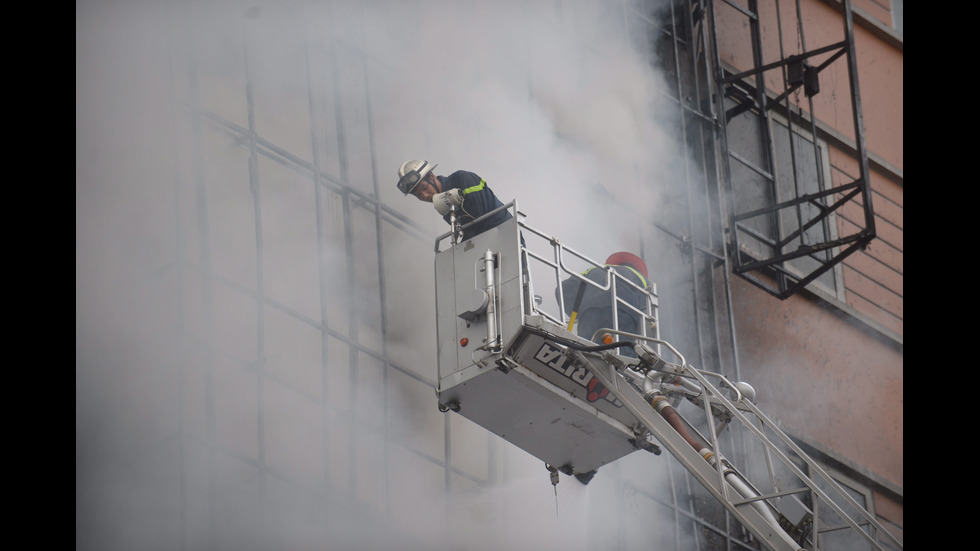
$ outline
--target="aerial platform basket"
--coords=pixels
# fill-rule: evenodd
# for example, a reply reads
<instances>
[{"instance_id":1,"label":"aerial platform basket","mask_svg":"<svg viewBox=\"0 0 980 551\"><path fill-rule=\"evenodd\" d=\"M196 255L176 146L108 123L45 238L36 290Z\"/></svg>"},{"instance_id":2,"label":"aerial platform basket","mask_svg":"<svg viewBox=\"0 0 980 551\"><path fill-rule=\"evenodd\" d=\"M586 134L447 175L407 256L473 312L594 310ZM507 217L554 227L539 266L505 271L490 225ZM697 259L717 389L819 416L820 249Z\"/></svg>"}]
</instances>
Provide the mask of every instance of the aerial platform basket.
<instances>
[{"instance_id":1,"label":"aerial platform basket","mask_svg":"<svg viewBox=\"0 0 980 551\"><path fill-rule=\"evenodd\" d=\"M459 241L460 226L437 238L435 245L438 369L437 397L440 410L456 412L545 462L556 473L589 477L600 467L641 449L658 455L663 447L767 548L772 550L831 549L842 535L871 549L902 548L901 543L755 406L752 386L689 365L680 353L659 336L657 286L642 289L609 268L527 224L513 201L473 223L506 209L512 212L512 219L470 239ZM614 325L590 335L576 335L570 327L560 283L571 276L608 293ZM731 427L763 448L768 482L758 487L727 459L739 454L718 436ZM619 331L617 312L623 307L641 318L639 334ZM626 304L619 293L626 285L641 292L646 299L642 309ZM694 404L704 417L697 427L678 413L679 404ZM588 268L605 270L607 277L597 283L581 275ZM599 344L592 339L606 332L614 342ZM636 356L619 354L627 346ZM790 476L791 485L775 474Z\"/></svg>"},{"instance_id":2,"label":"aerial platform basket","mask_svg":"<svg viewBox=\"0 0 980 551\"><path fill-rule=\"evenodd\" d=\"M567 330L562 306L551 301L562 278L578 277L586 284L601 287L565 266L572 257L587 267L597 266L611 274L604 286L614 294L616 286L635 285L623 277L520 222L516 207L512 219L469 240L439 251L440 243L453 236L451 232L436 240L436 266L439 381L437 392L441 408L455 411L568 474L585 474L637 450L657 448L642 435L633 432L639 421L583 366L573 366L556 342L554 336L586 346L596 344ZM639 313L652 333L656 326L656 291L643 290L649 306ZM529 243L545 242L551 251L536 251L522 247L522 233ZM540 289L531 288L532 265L538 267ZM549 306L535 303L535 292L549 297ZM550 278L540 277L550 271Z\"/></svg>"}]
</instances>

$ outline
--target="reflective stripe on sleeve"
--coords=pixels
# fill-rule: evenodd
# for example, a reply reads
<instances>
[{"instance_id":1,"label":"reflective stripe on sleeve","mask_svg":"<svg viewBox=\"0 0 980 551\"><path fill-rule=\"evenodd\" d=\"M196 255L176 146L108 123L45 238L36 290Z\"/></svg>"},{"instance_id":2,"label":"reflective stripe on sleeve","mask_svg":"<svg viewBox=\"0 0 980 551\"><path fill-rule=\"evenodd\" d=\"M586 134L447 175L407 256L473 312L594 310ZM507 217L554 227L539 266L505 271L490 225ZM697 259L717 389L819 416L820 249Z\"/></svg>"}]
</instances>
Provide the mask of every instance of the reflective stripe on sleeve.
<instances>
[{"instance_id":1,"label":"reflective stripe on sleeve","mask_svg":"<svg viewBox=\"0 0 980 551\"><path fill-rule=\"evenodd\" d=\"M473 192L477 192L482 190L485 188L486 182L482 178L479 184L462 190L462 195L466 195Z\"/></svg>"}]
</instances>

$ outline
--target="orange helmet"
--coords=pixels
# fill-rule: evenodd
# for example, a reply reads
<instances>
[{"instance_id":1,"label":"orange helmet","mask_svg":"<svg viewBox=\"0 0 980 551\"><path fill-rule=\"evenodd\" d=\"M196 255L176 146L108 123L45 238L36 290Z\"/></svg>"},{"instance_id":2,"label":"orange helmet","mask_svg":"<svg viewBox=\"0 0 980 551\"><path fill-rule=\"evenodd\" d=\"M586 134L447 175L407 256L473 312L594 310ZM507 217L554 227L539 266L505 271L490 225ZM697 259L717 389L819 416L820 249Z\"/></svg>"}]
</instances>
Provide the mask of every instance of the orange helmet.
<instances>
[{"instance_id":1,"label":"orange helmet","mask_svg":"<svg viewBox=\"0 0 980 551\"><path fill-rule=\"evenodd\" d=\"M606 263L608 265L627 265L635 269L642 274L644 278L648 278L648 273L646 263L638 256L628 252L617 252L612 254L607 258Z\"/></svg>"}]
</instances>

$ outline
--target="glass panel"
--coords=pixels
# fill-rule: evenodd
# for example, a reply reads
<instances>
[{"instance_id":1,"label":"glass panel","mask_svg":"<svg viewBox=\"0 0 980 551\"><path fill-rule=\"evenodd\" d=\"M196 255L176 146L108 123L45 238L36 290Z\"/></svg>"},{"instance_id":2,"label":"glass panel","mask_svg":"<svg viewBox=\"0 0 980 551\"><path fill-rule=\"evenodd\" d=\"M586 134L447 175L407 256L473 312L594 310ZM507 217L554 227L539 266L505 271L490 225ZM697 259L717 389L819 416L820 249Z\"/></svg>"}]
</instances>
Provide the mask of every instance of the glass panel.
<instances>
[{"instance_id":1,"label":"glass panel","mask_svg":"<svg viewBox=\"0 0 980 551\"><path fill-rule=\"evenodd\" d=\"M293 13L286 12L278 5L268 3L263 6L257 18L246 18L245 30L247 38L248 73L251 86L255 131L260 138L305 160L312 155L309 104L309 88L307 76L307 56L305 36Z\"/></svg>"},{"instance_id":2,"label":"glass panel","mask_svg":"<svg viewBox=\"0 0 980 551\"><path fill-rule=\"evenodd\" d=\"M385 309L387 316L387 353L399 367L409 370L434 384L437 379L435 301L435 292L433 254L433 240L420 241L385 220L383 225L385 254L384 266L387 291L387 302ZM397 292L408 289L412 292Z\"/></svg>"},{"instance_id":3,"label":"glass panel","mask_svg":"<svg viewBox=\"0 0 980 551\"><path fill-rule=\"evenodd\" d=\"M259 182L261 206L263 274L264 294L271 300L290 310L314 320L320 320L320 292L315 201L312 181L298 174L293 170L268 159L259 158Z\"/></svg>"},{"instance_id":4,"label":"glass panel","mask_svg":"<svg viewBox=\"0 0 980 551\"><path fill-rule=\"evenodd\" d=\"M398 370L393 369L389 372L387 400L389 410L392 414L389 418L388 431L395 443L428 457L441 458L445 452L445 434L444 425L447 414L438 411L437 402L432 386L414 379Z\"/></svg>"},{"instance_id":5,"label":"glass panel","mask_svg":"<svg viewBox=\"0 0 980 551\"><path fill-rule=\"evenodd\" d=\"M350 364L351 352L349 345L346 341L331 337L327 337L327 360L325 368L327 375L326 392L328 409L337 416L348 417L352 408L352 368Z\"/></svg>"},{"instance_id":6,"label":"glass panel","mask_svg":"<svg viewBox=\"0 0 980 551\"><path fill-rule=\"evenodd\" d=\"M344 209L343 197L321 187L321 197L320 216L322 220L323 234L320 245L320 253L323 258L320 268L322 283L325 295L326 324L331 330L347 335L352 325L353 311L351 302L354 298L353 289L353 276L349 275L350 267L347 251L348 247L346 229L348 217Z\"/></svg>"},{"instance_id":7,"label":"glass panel","mask_svg":"<svg viewBox=\"0 0 980 551\"><path fill-rule=\"evenodd\" d=\"M357 439L357 461L356 465L357 491L357 500L367 504L370 509L379 512L385 511L388 500L388 486L390 477L398 474L388 469L386 453L388 446L383 435L372 431L363 431Z\"/></svg>"},{"instance_id":8,"label":"glass panel","mask_svg":"<svg viewBox=\"0 0 980 551\"><path fill-rule=\"evenodd\" d=\"M199 527L204 532L199 535L208 543L199 548L244 548L258 539L268 537L269 534L262 523L264 499L260 489L261 485L259 469L254 466L243 463L240 459L222 454L211 454L213 466L209 470L212 484L201 484L202 488L209 493L205 500L213 505L205 511L200 509L200 518L210 522ZM145 536L141 544L146 545Z\"/></svg>"},{"instance_id":9,"label":"glass panel","mask_svg":"<svg viewBox=\"0 0 980 551\"><path fill-rule=\"evenodd\" d=\"M207 183L206 196L199 199L207 209L206 222L208 233L211 268L215 274L251 291L256 291L257 261L256 257L255 204L249 177L248 160L248 150L237 147L232 137L209 128L205 133L204 154L208 164L204 167Z\"/></svg>"},{"instance_id":10,"label":"glass panel","mask_svg":"<svg viewBox=\"0 0 980 551\"><path fill-rule=\"evenodd\" d=\"M259 410L256 400L243 400L242 396L253 397L257 396L257 374L254 369L234 360L226 358L216 358L213 367L213 410L216 444L222 449L235 455L255 460L259 458Z\"/></svg>"},{"instance_id":11,"label":"glass panel","mask_svg":"<svg viewBox=\"0 0 980 551\"><path fill-rule=\"evenodd\" d=\"M213 288L213 344L218 355L233 358L241 362L254 362L257 357L258 345L258 309L254 297L244 295L240 291L217 283Z\"/></svg>"},{"instance_id":12,"label":"glass panel","mask_svg":"<svg viewBox=\"0 0 980 551\"><path fill-rule=\"evenodd\" d=\"M488 462L488 449L487 430L458 415L449 415L450 427L450 456L451 467L458 469L480 480L485 480L489 479Z\"/></svg>"},{"instance_id":13,"label":"glass panel","mask_svg":"<svg viewBox=\"0 0 980 551\"><path fill-rule=\"evenodd\" d=\"M264 350L265 372L282 384L312 400L321 400L323 393L323 353L320 329L268 305L264 310L265 322L263 329L265 340Z\"/></svg>"},{"instance_id":14,"label":"glass panel","mask_svg":"<svg viewBox=\"0 0 980 551\"><path fill-rule=\"evenodd\" d=\"M904 0L892 0L891 3L892 9L893 25L896 30L901 33L904 33Z\"/></svg>"},{"instance_id":15,"label":"glass panel","mask_svg":"<svg viewBox=\"0 0 980 551\"><path fill-rule=\"evenodd\" d=\"M405 542L405 549L428 549L451 548L444 539L452 525L447 520L447 514L454 512L446 506L445 482L446 474L444 467L433 460L396 445L389 447L391 455L391 465L395 467L389 484L391 509L388 520L393 528L409 535L416 542L428 542L427 546L412 546L412 541Z\"/></svg>"},{"instance_id":16,"label":"glass panel","mask_svg":"<svg viewBox=\"0 0 980 551\"><path fill-rule=\"evenodd\" d=\"M820 549L847 551L864 551L873 549L873 547L851 528L846 525L843 519L826 504L817 504L820 509L820 520L825 524L818 528L820 532L818 542ZM834 476L835 479L849 496L855 500L860 506L873 511L869 506L870 492L866 489L862 489L856 484L842 480L842 477ZM852 507L846 504L843 499L835 499L835 503L848 515L853 519L857 518ZM861 527L865 532L870 534L868 527ZM819 485L826 488L825 484ZM833 492L831 496L837 496Z\"/></svg>"},{"instance_id":17,"label":"glass panel","mask_svg":"<svg viewBox=\"0 0 980 551\"><path fill-rule=\"evenodd\" d=\"M357 375L355 393L356 422L376 437L380 437L379 431L384 431L386 383L383 363L365 353L358 353L357 358Z\"/></svg>"},{"instance_id":18,"label":"glass panel","mask_svg":"<svg viewBox=\"0 0 980 551\"><path fill-rule=\"evenodd\" d=\"M747 111L732 118L728 126L727 134L730 149L735 155L730 156L729 162L731 171L732 191L735 214L740 215L772 206L774 201L771 176L768 172L768 163L763 128L764 120L755 112ZM757 257L771 257L775 252L765 239L752 237L757 234L771 240L775 233L774 219L772 215L759 215L737 221L739 228L745 228L737 233L741 253L747 253ZM735 103L726 103L726 108L730 109Z\"/></svg>"},{"instance_id":19,"label":"glass panel","mask_svg":"<svg viewBox=\"0 0 980 551\"><path fill-rule=\"evenodd\" d=\"M378 257L378 241L375 215L372 204L352 197L350 201L354 257L354 310L358 324L356 328L360 345L381 353L383 335Z\"/></svg>"},{"instance_id":20,"label":"glass panel","mask_svg":"<svg viewBox=\"0 0 980 551\"><path fill-rule=\"evenodd\" d=\"M368 84L365 73L363 54L347 47L339 47L337 51L338 62L334 76L337 80L338 95L334 99L340 102L337 111L341 125L338 130L339 134L341 161L341 182L346 175L346 183L364 194L374 194L374 174L372 164L371 130L372 106L368 104Z\"/></svg>"},{"instance_id":21,"label":"glass panel","mask_svg":"<svg viewBox=\"0 0 980 551\"><path fill-rule=\"evenodd\" d=\"M185 17L195 25L191 34L172 37L175 42L186 40L193 42L194 56L190 67L198 79L201 107L242 128L248 128L248 110L246 100L246 83L245 40L240 18L227 17L229 10L238 11L238 5L230 0L193 3L190 13L181 13L179 17Z\"/></svg>"},{"instance_id":22,"label":"glass panel","mask_svg":"<svg viewBox=\"0 0 980 551\"><path fill-rule=\"evenodd\" d=\"M316 34L311 37L308 48L310 61L309 66L317 68L308 75L312 89L312 123L316 141L316 161L324 179L335 189L340 182L340 159L339 130L337 125L338 107L338 99L336 95L336 77L334 69L334 42L327 36Z\"/></svg>"},{"instance_id":23,"label":"glass panel","mask_svg":"<svg viewBox=\"0 0 980 551\"><path fill-rule=\"evenodd\" d=\"M321 403L309 396L270 377L263 377L262 384L263 426L265 439L263 443L266 461L269 467L290 479L302 481L303 485L312 490L321 488L324 480L324 417Z\"/></svg>"}]
</instances>

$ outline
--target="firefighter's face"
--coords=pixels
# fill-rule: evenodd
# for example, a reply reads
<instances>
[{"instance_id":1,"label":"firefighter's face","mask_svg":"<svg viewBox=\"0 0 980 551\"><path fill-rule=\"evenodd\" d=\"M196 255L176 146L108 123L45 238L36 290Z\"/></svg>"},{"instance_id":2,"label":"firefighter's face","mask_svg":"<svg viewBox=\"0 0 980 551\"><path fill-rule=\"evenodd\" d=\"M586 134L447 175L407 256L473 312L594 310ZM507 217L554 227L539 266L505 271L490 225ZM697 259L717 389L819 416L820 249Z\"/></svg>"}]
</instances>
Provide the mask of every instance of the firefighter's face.
<instances>
[{"instance_id":1,"label":"firefighter's face","mask_svg":"<svg viewBox=\"0 0 980 551\"><path fill-rule=\"evenodd\" d=\"M419 182L417 186L413 189L412 194L421 201L427 202L431 203L435 194L439 192L435 181L435 177L431 171L430 173L426 175L426 178Z\"/></svg>"}]
</instances>

